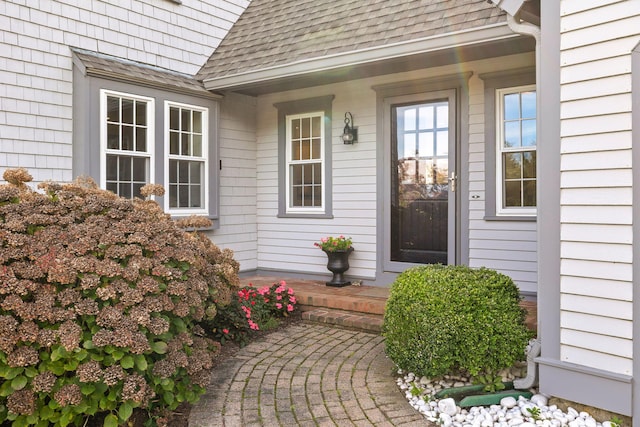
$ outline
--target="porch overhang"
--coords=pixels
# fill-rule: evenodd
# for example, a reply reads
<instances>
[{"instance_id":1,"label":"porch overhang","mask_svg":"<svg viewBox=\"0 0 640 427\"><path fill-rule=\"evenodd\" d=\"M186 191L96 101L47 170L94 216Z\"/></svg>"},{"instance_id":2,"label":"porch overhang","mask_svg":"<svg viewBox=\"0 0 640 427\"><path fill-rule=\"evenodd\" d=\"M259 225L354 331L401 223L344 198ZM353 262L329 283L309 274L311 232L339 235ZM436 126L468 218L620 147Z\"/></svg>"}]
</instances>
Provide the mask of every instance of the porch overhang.
<instances>
[{"instance_id":1,"label":"porch overhang","mask_svg":"<svg viewBox=\"0 0 640 427\"><path fill-rule=\"evenodd\" d=\"M493 25L382 46L275 65L271 67L246 71L205 79L203 82L206 89L212 91L232 91L254 96L280 91L296 89L418 69L471 61L494 57L535 51L535 42L531 39L514 33L505 22Z\"/></svg>"}]
</instances>

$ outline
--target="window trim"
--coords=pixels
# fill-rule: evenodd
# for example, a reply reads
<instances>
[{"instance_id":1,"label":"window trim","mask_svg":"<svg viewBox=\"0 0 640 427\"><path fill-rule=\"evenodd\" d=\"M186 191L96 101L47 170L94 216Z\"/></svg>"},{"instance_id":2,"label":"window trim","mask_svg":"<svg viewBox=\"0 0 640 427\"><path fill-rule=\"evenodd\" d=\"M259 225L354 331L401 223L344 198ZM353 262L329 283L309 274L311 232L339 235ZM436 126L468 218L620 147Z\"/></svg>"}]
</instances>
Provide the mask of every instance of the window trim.
<instances>
[{"instance_id":1,"label":"window trim","mask_svg":"<svg viewBox=\"0 0 640 427\"><path fill-rule=\"evenodd\" d=\"M480 79L484 81L484 97L485 131L484 135L485 155L485 206L484 221L537 221L537 214L529 215L515 215L511 213L497 216L496 191L496 138L496 89L529 85L536 85L536 79L535 66L515 69L479 74Z\"/></svg>"},{"instance_id":2,"label":"window trim","mask_svg":"<svg viewBox=\"0 0 640 427\"><path fill-rule=\"evenodd\" d=\"M332 209L332 175L331 170L332 166L332 103L335 95L317 97L283 102L273 104L278 111L278 218L302 218L329 219L333 218ZM323 164L324 170L323 211L290 212L287 208L287 185L286 172L287 164L286 160L287 136L287 116L309 113L322 112L324 117L323 132Z\"/></svg>"},{"instance_id":3,"label":"window trim","mask_svg":"<svg viewBox=\"0 0 640 427\"><path fill-rule=\"evenodd\" d=\"M166 191L164 198L164 210L173 216L204 215L209 216L209 183L210 179L209 160L209 145L210 141L209 128L209 108L195 105L177 102L165 99L163 112L164 116L164 139L163 143L164 151L164 173L163 180ZM203 162L204 166L202 180L202 208L172 208L169 206L170 200L169 193L170 189L169 174L169 163L171 159L184 160L196 159ZM174 155L170 154L170 123L169 118L171 107L176 107L188 109L192 111L200 111L202 115L202 157Z\"/></svg>"},{"instance_id":4,"label":"window trim","mask_svg":"<svg viewBox=\"0 0 640 427\"><path fill-rule=\"evenodd\" d=\"M132 157L144 157L149 159L149 183L154 183L155 173L155 162L156 158L155 153L155 99L130 93L104 89L100 89L99 93L100 129L100 173L99 184L100 188L107 189L107 154L122 155L128 155ZM115 96L121 98L126 98L138 101L143 101L147 103L146 116L147 114L147 148L146 155L136 154L136 151L129 152L121 150L107 149L107 102L108 96Z\"/></svg>"},{"instance_id":5,"label":"window trim","mask_svg":"<svg viewBox=\"0 0 640 427\"><path fill-rule=\"evenodd\" d=\"M323 214L325 211L325 196L326 192L325 177L326 162L325 161L324 150L325 142L323 126L320 126L320 159L311 159L306 163L320 164L321 170L321 199L322 203L319 207L311 206L292 206L292 186L290 169L292 164L304 164L304 160L298 161L292 160L291 133L291 125L293 120L307 118L320 117L322 123L324 120L324 111L314 111L306 113L286 115L286 144L285 173L286 191L285 195L286 205L286 210L288 214L303 214L316 213Z\"/></svg>"},{"instance_id":6,"label":"window trim","mask_svg":"<svg viewBox=\"0 0 640 427\"><path fill-rule=\"evenodd\" d=\"M513 216L524 217L537 215L537 205L534 207L504 207L503 201L504 189L503 165L502 155L510 150L503 150L503 133L504 95L517 93L519 94L529 91L534 91L538 97L535 84L500 88L495 90L496 108L496 115L495 161L496 187L495 191L496 205L496 216L500 217L507 216ZM526 148L511 151L515 152L524 152L533 151L537 153L538 138L536 133L536 144L534 149ZM538 188L537 179L536 174L536 193ZM536 122L537 120L537 110L536 112Z\"/></svg>"}]
</instances>

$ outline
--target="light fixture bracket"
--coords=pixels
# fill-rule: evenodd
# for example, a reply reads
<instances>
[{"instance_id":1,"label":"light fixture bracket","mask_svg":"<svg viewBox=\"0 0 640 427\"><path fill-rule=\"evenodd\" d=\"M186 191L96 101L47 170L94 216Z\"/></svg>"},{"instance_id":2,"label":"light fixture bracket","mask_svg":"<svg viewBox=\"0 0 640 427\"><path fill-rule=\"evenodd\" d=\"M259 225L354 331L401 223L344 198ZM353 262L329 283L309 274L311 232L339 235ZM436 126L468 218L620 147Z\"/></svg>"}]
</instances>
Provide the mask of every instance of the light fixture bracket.
<instances>
[{"instance_id":1,"label":"light fixture bracket","mask_svg":"<svg viewBox=\"0 0 640 427\"><path fill-rule=\"evenodd\" d=\"M358 142L358 129L353 126L353 117L350 112L346 112L345 115L344 122L345 124L341 138L342 138L344 144L348 144L350 145Z\"/></svg>"}]
</instances>

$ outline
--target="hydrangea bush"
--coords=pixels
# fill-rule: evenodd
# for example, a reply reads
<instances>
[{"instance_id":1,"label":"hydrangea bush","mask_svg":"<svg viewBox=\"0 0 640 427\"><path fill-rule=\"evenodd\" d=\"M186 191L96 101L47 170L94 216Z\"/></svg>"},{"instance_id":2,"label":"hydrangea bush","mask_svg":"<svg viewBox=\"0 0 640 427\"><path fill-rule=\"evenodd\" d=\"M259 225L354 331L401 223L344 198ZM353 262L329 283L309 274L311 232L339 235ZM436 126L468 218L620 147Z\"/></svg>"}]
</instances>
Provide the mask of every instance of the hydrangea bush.
<instances>
[{"instance_id":1,"label":"hydrangea bush","mask_svg":"<svg viewBox=\"0 0 640 427\"><path fill-rule=\"evenodd\" d=\"M82 425L88 417L103 418L105 427L126 423L136 408L143 408L150 413L149 424L166 424L168 414L182 402L194 402L204 391L219 344L206 337L196 322L213 318L216 313L215 299L228 301L238 283L238 267L230 251L221 251L206 238L182 230L151 200L126 200L97 188L93 182L86 180L64 185L52 183L40 184L40 191L32 191L24 184L32 179L24 169L6 171L3 177L10 184L0 185L0 421L17 426L29 425L48 426ZM163 191L154 186L147 186L145 196Z\"/></svg>"}]
</instances>

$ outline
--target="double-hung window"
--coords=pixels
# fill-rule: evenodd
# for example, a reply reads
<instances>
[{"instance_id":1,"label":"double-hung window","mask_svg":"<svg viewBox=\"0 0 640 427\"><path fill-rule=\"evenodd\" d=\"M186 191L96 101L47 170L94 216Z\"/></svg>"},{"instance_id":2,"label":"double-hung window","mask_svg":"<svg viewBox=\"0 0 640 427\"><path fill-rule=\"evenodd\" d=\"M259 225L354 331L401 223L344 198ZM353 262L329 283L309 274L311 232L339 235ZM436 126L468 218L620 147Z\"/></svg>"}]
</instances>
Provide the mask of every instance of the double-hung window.
<instances>
[{"instance_id":1,"label":"double-hung window","mask_svg":"<svg viewBox=\"0 0 640 427\"><path fill-rule=\"evenodd\" d=\"M208 202L207 180L208 160L207 156L208 150L208 109L184 104L165 102L165 119L167 138L165 149L167 154L165 180L169 192L165 198L165 207L171 214L197 214L206 213Z\"/></svg>"},{"instance_id":2,"label":"double-hung window","mask_svg":"<svg viewBox=\"0 0 640 427\"><path fill-rule=\"evenodd\" d=\"M102 90L100 94L101 98L101 117L105 118L101 123L101 144L103 155L101 155L101 183L103 187L125 198L140 197L140 188L148 183L153 175L154 135L154 126L153 119L154 99L116 92Z\"/></svg>"},{"instance_id":3,"label":"double-hung window","mask_svg":"<svg viewBox=\"0 0 640 427\"><path fill-rule=\"evenodd\" d=\"M325 209L324 204L325 197L324 120L324 112L314 112L297 115L290 115L286 117L286 175L287 197L286 204L288 213L323 213Z\"/></svg>"},{"instance_id":4,"label":"double-hung window","mask_svg":"<svg viewBox=\"0 0 640 427\"><path fill-rule=\"evenodd\" d=\"M536 95L535 86L521 86L496 90L496 102L497 112L496 135L497 139L496 154L496 213L504 215L536 215L536 148L537 144L536 123Z\"/></svg>"}]
</instances>

